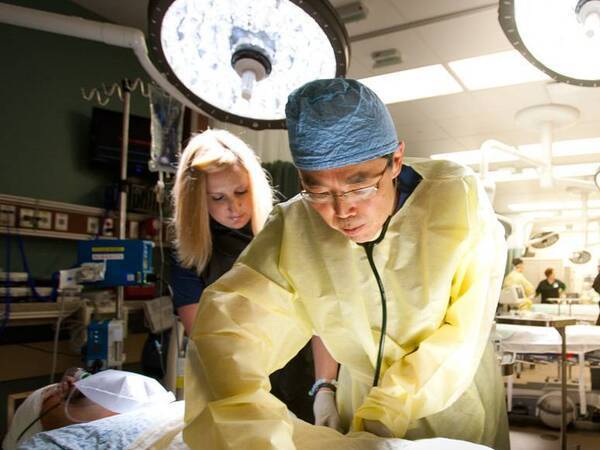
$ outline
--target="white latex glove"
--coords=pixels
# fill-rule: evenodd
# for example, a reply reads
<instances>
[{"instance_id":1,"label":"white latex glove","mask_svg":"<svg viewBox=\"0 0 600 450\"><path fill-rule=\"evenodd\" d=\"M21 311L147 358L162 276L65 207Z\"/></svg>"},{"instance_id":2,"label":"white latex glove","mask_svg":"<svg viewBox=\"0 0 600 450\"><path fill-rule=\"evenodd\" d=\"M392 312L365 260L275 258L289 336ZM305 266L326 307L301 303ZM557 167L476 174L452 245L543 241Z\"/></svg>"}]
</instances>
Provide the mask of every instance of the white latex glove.
<instances>
[{"instance_id":1,"label":"white latex glove","mask_svg":"<svg viewBox=\"0 0 600 450\"><path fill-rule=\"evenodd\" d=\"M366 418L363 422L365 431L376 435L381 437L390 438L394 437L390 430L384 425L380 421L372 420L366 420Z\"/></svg>"},{"instance_id":2,"label":"white latex glove","mask_svg":"<svg viewBox=\"0 0 600 450\"><path fill-rule=\"evenodd\" d=\"M327 389L320 389L315 395L313 406L313 410L315 418L315 425L327 426L336 430L342 433L341 420L337 408L335 398L335 393Z\"/></svg>"}]
</instances>

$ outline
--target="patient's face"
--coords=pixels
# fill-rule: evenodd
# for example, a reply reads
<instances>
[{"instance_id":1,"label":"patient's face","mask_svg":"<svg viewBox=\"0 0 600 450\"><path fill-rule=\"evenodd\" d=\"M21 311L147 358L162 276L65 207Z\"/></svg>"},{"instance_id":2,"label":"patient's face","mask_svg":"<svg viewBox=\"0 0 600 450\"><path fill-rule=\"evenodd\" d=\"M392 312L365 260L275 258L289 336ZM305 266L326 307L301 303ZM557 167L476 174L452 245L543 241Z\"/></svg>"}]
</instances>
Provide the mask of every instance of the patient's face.
<instances>
[{"instance_id":1,"label":"patient's face","mask_svg":"<svg viewBox=\"0 0 600 450\"><path fill-rule=\"evenodd\" d=\"M63 390L58 386L53 393L48 396L43 403L42 411L50 411L40 419L43 430L48 431L78 423L89 422L112 416L118 414L104 408L87 398L77 391L72 395L68 405L69 418L65 412L65 404L68 393L65 395Z\"/></svg>"}]
</instances>

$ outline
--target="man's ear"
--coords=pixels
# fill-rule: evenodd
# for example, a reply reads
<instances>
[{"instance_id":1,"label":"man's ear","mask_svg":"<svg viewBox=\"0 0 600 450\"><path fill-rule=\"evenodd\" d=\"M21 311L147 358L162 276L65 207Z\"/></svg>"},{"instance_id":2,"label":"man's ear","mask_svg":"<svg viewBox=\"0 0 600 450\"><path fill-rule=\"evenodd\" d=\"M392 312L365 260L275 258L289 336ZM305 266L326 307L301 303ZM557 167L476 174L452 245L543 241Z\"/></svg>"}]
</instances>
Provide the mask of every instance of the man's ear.
<instances>
[{"instance_id":1,"label":"man's ear","mask_svg":"<svg viewBox=\"0 0 600 450\"><path fill-rule=\"evenodd\" d=\"M392 161L392 173L394 179L399 175L402 165L405 145L402 140L399 145L393 154Z\"/></svg>"}]
</instances>

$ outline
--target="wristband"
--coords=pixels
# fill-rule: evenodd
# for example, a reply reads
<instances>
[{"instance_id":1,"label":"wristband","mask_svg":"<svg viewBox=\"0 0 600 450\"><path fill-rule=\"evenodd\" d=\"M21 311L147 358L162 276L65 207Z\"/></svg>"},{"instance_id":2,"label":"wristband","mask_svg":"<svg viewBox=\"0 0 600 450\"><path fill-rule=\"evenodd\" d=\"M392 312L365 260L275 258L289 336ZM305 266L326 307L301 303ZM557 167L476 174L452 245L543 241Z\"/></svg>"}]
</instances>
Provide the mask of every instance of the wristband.
<instances>
[{"instance_id":1,"label":"wristband","mask_svg":"<svg viewBox=\"0 0 600 450\"><path fill-rule=\"evenodd\" d=\"M311 388L308 393L312 398L321 388L330 388L334 393L337 389L338 382L334 379L325 379L321 378L316 381Z\"/></svg>"}]
</instances>

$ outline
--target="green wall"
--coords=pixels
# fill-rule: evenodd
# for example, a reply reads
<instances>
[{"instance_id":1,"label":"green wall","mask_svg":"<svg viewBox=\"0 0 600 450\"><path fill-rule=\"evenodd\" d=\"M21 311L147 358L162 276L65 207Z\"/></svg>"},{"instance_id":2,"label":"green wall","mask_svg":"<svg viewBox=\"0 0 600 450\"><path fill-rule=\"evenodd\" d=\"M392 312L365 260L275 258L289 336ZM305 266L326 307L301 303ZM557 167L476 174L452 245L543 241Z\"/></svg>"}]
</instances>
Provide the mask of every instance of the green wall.
<instances>
[{"instance_id":1,"label":"green wall","mask_svg":"<svg viewBox=\"0 0 600 450\"><path fill-rule=\"evenodd\" d=\"M104 187L118 178L118 168L114 173L104 168L94 168L90 162L89 131L92 107L96 105L83 99L80 90L118 82L124 78L148 78L131 50L65 36L0 24L0 176L0 193L93 206L103 207ZM34 276L48 276L53 271L74 264L75 242L34 238L23 238ZM37 1L7 2L22 6L101 21L105 20L65 0ZM147 99L135 93L132 97L132 114L149 116ZM5 267L5 238L0 236L0 267ZM104 107L121 111L122 105L117 98ZM13 261L16 254L16 247L13 251Z\"/></svg>"}]
</instances>

